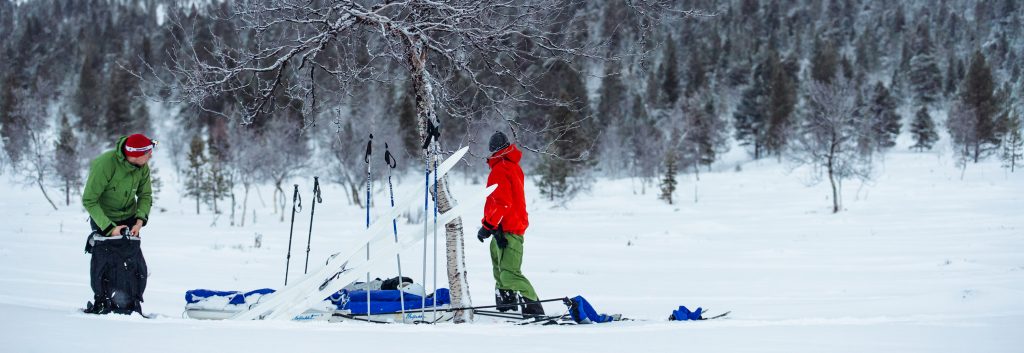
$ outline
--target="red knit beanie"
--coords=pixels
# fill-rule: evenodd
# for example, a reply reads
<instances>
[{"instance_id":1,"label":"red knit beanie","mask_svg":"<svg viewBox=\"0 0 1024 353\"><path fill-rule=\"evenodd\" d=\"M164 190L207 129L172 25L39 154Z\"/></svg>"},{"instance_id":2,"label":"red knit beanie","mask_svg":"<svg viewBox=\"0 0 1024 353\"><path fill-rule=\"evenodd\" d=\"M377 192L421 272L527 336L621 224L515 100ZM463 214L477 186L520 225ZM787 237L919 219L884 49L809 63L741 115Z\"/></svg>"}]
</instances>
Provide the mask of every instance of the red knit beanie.
<instances>
[{"instance_id":1,"label":"red knit beanie","mask_svg":"<svg viewBox=\"0 0 1024 353\"><path fill-rule=\"evenodd\" d=\"M127 137L124 147L124 154L129 157L139 157L144 155L153 149L155 143L143 134L134 134Z\"/></svg>"}]
</instances>

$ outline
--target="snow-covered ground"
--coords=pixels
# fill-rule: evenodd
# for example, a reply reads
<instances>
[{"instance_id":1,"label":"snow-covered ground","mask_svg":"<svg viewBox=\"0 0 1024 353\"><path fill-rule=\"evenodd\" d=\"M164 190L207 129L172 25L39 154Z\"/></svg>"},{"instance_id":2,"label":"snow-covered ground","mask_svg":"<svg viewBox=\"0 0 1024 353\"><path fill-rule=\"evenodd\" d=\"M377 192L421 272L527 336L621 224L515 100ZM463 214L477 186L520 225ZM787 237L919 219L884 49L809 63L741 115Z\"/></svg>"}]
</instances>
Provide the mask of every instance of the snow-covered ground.
<instances>
[{"instance_id":1,"label":"snow-covered ground","mask_svg":"<svg viewBox=\"0 0 1024 353\"><path fill-rule=\"evenodd\" d=\"M257 208L257 224L231 228L227 216L194 215L194 201L178 198L168 162L162 165L165 185L149 227L144 228L143 246L151 274L143 308L159 318L85 315L76 311L91 298L88 273L89 256L81 252L88 229L85 211L75 205L53 212L35 187L22 187L0 176L0 211L5 216L0 235L0 348L4 352L291 352L336 351L566 352L589 351L620 352L1021 352L1024 334L1024 173L1008 174L993 161L969 166L963 179L948 156L936 153L891 152L872 185L847 182L844 212L832 214L827 183L807 187L803 170L792 171L771 161L744 164L739 172L729 165L701 175L698 203L694 203L693 177L684 176L673 207L657 200L650 188L644 196L630 180L599 180L591 192L560 208L542 199L533 185L527 188L531 226L526 237L524 270L543 298L583 295L601 312L620 313L637 321L584 326L513 326L495 323L420 325L394 324L200 321L181 318L186 290L196 288L239 290L282 286L289 221L271 213L269 186L260 188L266 205L254 193L249 202ZM355 234L364 226L364 210L345 204L341 188L326 184L323 204L317 205L310 266L336 251L347 253L360 244ZM465 246L474 304L491 305L493 283L486 246L469 237ZM291 278L302 275L310 202L310 180L294 180L304 192L305 209L296 219ZM699 322L670 322L665 320L678 305L733 311L728 319ZM419 281L422 247L403 252L404 270ZM456 196L482 187L458 176L451 178ZM474 235L480 210L467 215L467 235ZM422 224L400 224L400 232L422 232ZM374 212L382 212L386 193L378 193ZM412 174L402 179L402 185L421 181ZM255 234L262 234L262 248L253 248ZM557 304L546 304L548 312L565 310Z\"/></svg>"}]
</instances>

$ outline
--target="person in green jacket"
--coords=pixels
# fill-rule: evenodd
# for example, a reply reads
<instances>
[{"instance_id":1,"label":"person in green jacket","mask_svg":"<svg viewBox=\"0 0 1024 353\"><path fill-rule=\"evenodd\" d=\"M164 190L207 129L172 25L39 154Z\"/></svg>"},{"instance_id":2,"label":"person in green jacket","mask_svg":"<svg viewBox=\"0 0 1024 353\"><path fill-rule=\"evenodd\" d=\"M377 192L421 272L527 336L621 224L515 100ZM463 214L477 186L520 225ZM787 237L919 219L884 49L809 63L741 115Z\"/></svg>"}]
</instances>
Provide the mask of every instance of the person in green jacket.
<instances>
[{"instance_id":1,"label":"person in green jacket","mask_svg":"<svg viewBox=\"0 0 1024 353\"><path fill-rule=\"evenodd\" d=\"M152 202L152 194L150 168L147 164L151 157L156 143L142 134L136 134L120 138L115 149L103 153L92 161L87 181L82 196L83 205L90 217L93 230L99 234L108 236L121 234L122 229L130 227L130 235L138 237L142 228L148 223Z\"/></svg>"},{"instance_id":2,"label":"person in green jacket","mask_svg":"<svg viewBox=\"0 0 1024 353\"><path fill-rule=\"evenodd\" d=\"M88 302L84 312L98 314L114 313L128 314L141 311L142 296L146 286L148 271L140 246L141 229L148 223L152 202L151 175L148 163L152 156L156 143L140 133L118 139L115 149L103 153L92 161L87 181L82 196L83 205L89 215L92 232L87 240L86 252L93 254L90 265L91 286L94 294L94 302Z\"/></svg>"}]
</instances>

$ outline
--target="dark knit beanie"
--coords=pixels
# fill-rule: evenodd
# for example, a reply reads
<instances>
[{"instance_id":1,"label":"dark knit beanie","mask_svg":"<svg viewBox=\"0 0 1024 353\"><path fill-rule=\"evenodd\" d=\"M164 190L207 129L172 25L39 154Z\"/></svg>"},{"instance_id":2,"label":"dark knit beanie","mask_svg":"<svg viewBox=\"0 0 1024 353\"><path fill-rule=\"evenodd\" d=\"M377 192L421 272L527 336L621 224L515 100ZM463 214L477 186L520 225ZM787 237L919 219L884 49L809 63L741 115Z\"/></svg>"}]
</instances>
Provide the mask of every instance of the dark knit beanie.
<instances>
[{"instance_id":1,"label":"dark knit beanie","mask_svg":"<svg viewBox=\"0 0 1024 353\"><path fill-rule=\"evenodd\" d=\"M497 130L490 138L489 145L489 152L492 153L502 150L508 147L510 144L505 134Z\"/></svg>"}]
</instances>

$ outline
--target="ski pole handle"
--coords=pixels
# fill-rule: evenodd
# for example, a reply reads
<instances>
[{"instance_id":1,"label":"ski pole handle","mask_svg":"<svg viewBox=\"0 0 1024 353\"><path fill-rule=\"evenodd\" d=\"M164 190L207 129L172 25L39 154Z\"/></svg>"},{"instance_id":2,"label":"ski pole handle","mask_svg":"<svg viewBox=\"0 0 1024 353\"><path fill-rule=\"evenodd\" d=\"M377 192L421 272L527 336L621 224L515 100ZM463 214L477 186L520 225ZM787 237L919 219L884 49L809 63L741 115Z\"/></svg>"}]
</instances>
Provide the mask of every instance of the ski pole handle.
<instances>
[{"instance_id":1,"label":"ski pole handle","mask_svg":"<svg viewBox=\"0 0 1024 353\"><path fill-rule=\"evenodd\" d=\"M371 133L369 136L369 140L367 144L366 151L364 157L364 161L365 163L369 163L369 158L372 152L372 142L373 136Z\"/></svg>"},{"instance_id":2,"label":"ski pole handle","mask_svg":"<svg viewBox=\"0 0 1024 353\"><path fill-rule=\"evenodd\" d=\"M293 203L293 212L298 212L300 213L302 208L301 201L301 197L299 193L298 186L297 184L294 184Z\"/></svg>"},{"instance_id":3,"label":"ski pole handle","mask_svg":"<svg viewBox=\"0 0 1024 353\"><path fill-rule=\"evenodd\" d=\"M388 144L386 142L385 145L385 161L388 166L392 169L396 168L397 164L397 161L391 153L390 153Z\"/></svg>"},{"instance_id":4,"label":"ski pole handle","mask_svg":"<svg viewBox=\"0 0 1024 353\"><path fill-rule=\"evenodd\" d=\"M318 176L314 176L314 194L316 203L322 203L321 190L319 185Z\"/></svg>"},{"instance_id":5,"label":"ski pole handle","mask_svg":"<svg viewBox=\"0 0 1024 353\"><path fill-rule=\"evenodd\" d=\"M432 140L435 141L439 140L440 134L440 130L438 126L434 124L434 122L430 119L426 119L426 137L422 147L425 151L430 145Z\"/></svg>"}]
</instances>

